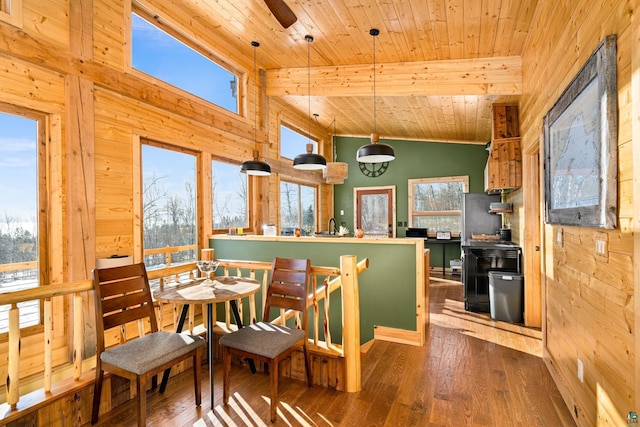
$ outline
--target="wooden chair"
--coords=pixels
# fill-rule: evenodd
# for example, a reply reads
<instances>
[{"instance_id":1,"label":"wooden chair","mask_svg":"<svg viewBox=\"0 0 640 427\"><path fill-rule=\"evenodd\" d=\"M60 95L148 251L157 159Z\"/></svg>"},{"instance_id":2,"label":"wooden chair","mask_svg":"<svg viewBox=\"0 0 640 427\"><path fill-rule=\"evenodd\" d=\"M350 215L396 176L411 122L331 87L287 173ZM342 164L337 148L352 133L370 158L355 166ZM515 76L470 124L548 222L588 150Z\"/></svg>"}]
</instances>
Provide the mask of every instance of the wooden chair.
<instances>
[{"instance_id":1,"label":"wooden chair","mask_svg":"<svg viewBox=\"0 0 640 427\"><path fill-rule=\"evenodd\" d=\"M312 387L312 382L309 359L307 348L308 337L307 326L307 313L308 285L310 276L311 260L286 259L276 257L273 262L270 284L267 291L266 302L263 315L263 321L243 328L221 337L219 342L223 347L223 361L224 367L223 382L224 386L223 397L223 403L228 405L231 362L232 354L268 363L270 367L271 383L271 421L275 423L277 414L278 394L279 362L301 347L303 348L308 387ZM300 323L297 328L290 328L286 326L269 323L272 308L277 309L294 310L300 312ZM282 311L277 310L277 315Z\"/></svg>"},{"instance_id":2,"label":"wooden chair","mask_svg":"<svg viewBox=\"0 0 640 427\"><path fill-rule=\"evenodd\" d=\"M97 342L96 375L91 422L95 425L99 416L99 409L104 372L108 372L135 382L138 399L138 426L146 426L146 388L149 378L153 377L181 361L192 358L194 375L196 406L201 405L201 353L204 342L201 337L163 331L159 332L146 271L143 263L133 265L93 270L93 277L95 290ZM105 332L116 327L120 327L121 342L126 340L124 324L138 320L144 326L146 318L150 327L150 334L105 349Z\"/></svg>"}]
</instances>

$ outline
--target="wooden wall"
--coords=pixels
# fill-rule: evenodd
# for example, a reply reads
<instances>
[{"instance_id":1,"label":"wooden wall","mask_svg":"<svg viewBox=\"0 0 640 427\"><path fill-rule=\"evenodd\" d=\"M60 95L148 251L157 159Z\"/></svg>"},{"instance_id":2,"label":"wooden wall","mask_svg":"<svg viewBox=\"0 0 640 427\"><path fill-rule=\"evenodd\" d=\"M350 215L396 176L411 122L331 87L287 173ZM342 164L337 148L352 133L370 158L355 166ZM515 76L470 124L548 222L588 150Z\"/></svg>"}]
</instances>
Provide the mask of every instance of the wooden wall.
<instances>
[{"instance_id":1,"label":"wooden wall","mask_svg":"<svg viewBox=\"0 0 640 427\"><path fill-rule=\"evenodd\" d=\"M614 230L549 225L543 226L544 310L544 340L546 361L578 424L583 426L604 425L625 425L628 411L638 411L636 349L637 338L634 322L634 273L633 215L634 209L632 182L640 171L634 171L632 160L633 145L638 149L638 136L632 137L631 106L638 93L631 93L631 68L632 52L638 48L631 41L632 2L617 0L578 0L570 2L542 0L539 5L523 58L523 96L520 103L521 128L523 152L535 153L541 138L543 118L604 36L614 33L618 36L617 65L619 117L618 158L618 228ZM512 221L521 236L526 227L537 227L535 223L524 224L524 210L534 208L535 201L524 193L513 196L519 218ZM595 237L608 239L608 257L602 257L595 254ZM584 363L584 383L577 379L577 358ZM525 172L523 186L538 186L535 177ZM560 231L564 239L561 245L555 240Z\"/></svg>"},{"instance_id":2,"label":"wooden wall","mask_svg":"<svg viewBox=\"0 0 640 427\"><path fill-rule=\"evenodd\" d=\"M200 229L199 246L206 247L211 230L210 171L212 158L238 164L251 158L254 149L253 58L238 57L238 52L228 50L224 41L211 39L210 33L192 23L187 12L167 1L156 11L186 34L200 34L199 41L244 74L240 80L248 83L242 92L240 116L211 105L193 96L159 83L130 68L129 45L131 2L126 0L22 0L22 22L17 27L0 22L0 111L13 111L14 107L26 108L47 119L49 203L46 213L49 230L46 278L53 283L89 278L97 257L104 257L115 253L133 255L136 261L142 260L141 188L140 143L146 138L194 153L203 172L199 184L200 223L210 225ZM292 170L290 161L278 159L279 119L307 130L308 118L294 115L276 102L269 102L262 92L263 82L257 82L260 128L257 147L276 172L270 178L250 178L254 212L253 229L267 222L277 223L279 188L280 175L309 184L318 184L321 213L318 224L323 224L332 209L332 186L324 184L321 175ZM61 303L55 310L55 365L65 364L70 358L64 324L68 320ZM23 337L22 352L33 357L21 368L25 376L42 369L42 338L36 327L35 335ZM329 131L311 122L311 130L325 156L332 152ZM85 337L92 335L91 301L85 301L88 318ZM153 8L154 1L142 1L143 7ZM6 361L0 359L0 375L6 368ZM0 355L7 343L0 338ZM96 351L88 339L87 352Z\"/></svg>"}]
</instances>

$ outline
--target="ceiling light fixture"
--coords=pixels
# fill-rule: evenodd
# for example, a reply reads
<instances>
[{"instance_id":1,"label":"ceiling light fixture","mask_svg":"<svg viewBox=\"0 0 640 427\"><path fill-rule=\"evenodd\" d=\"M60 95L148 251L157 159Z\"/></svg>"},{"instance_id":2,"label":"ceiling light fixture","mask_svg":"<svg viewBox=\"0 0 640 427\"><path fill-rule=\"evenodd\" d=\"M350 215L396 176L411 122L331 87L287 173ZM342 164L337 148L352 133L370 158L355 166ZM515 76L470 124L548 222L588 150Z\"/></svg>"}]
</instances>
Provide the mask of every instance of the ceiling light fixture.
<instances>
[{"instance_id":1,"label":"ceiling light fixture","mask_svg":"<svg viewBox=\"0 0 640 427\"><path fill-rule=\"evenodd\" d=\"M333 162L328 162L326 168L323 172L323 177L327 184L342 184L348 175L348 164L344 162L337 162L336 131L336 119L334 115L333 124L333 137L332 141L333 145Z\"/></svg>"},{"instance_id":2,"label":"ceiling light fixture","mask_svg":"<svg viewBox=\"0 0 640 427\"><path fill-rule=\"evenodd\" d=\"M257 149L257 129L258 125L257 118L257 78L256 51L259 46L259 42L254 41L250 42L254 49L254 143L253 160L243 162L241 166L241 172L249 175L260 176L269 176L271 173L271 169L270 165L263 161L259 161L259 152Z\"/></svg>"},{"instance_id":3,"label":"ceiling light fixture","mask_svg":"<svg viewBox=\"0 0 640 427\"><path fill-rule=\"evenodd\" d=\"M376 55L375 40L379 33L378 29L372 28L369 33L373 38L373 104L374 130L371 136L371 143L360 147L357 152L356 161L363 163L378 163L387 162L395 159L394 149L390 145L382 143L379 143L380 136L376 127Z\"/></svg>"},{"instance_id":4,"label":"ceiling light fixture","mask_svg":"<svg viewBox=\"0 0 640 427\"><path fill-rule=\"evenodd\" d=\"M308 122L308 135L309 141L306 145L306 153L296 156L293 163L293 168L303 170L322 170L326 168L326 159L321 155L313 153L313 143L311 143L311 108L310 73L310 44L313 40L312 36L306 34L305 39L308 45Z\"/></svg>"}]
</instances>

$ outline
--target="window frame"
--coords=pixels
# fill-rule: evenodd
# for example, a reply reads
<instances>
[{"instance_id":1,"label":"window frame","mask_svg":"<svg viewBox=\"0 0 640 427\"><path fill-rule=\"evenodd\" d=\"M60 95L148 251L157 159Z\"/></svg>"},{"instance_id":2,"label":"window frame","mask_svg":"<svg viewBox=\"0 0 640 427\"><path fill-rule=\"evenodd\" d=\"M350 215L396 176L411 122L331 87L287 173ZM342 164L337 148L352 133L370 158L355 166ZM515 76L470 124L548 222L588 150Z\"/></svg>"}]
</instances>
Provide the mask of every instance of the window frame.
<instances>
[{"instance_id":1,"label":"window frame","mask_svg":"<svg viewBox=\"0 0 640 427\"><path fill-rule=\"evenodd\" d=\"M201 153L168 143L144 137L141 137L139 142L140 156L140 201L140 243L142 250L142 259L145 263L146 250L153 250L162 248L146 248L144 241L144 183L143 146L148 146L187 155L194 157L194 184L193 188L194 192L195 226L195 237L194 244L189 246L194 246L195 256L195 260L199 259L202 227L200 223L202 216L202 206L200 202L201 197L199 196L200 187L199 183L201 179L199 170L200 158Z\"/></svg>"},{"instance_id":2,"label":"window frame","mask_svg":"<svg viewBox=\"0 0 640 427\"><path fill-rule=\"evenodd\" d=\"M321 139L320 139L308 134L308 131L302 131L299 127L292 124L284 120L280 120L278 131L278 154L279 158L283 159L294 160L296 155L306 153L306 144L310 143L314 145L313 149L315 153L320 153ZM283 146L282 141L282 129L283 127L301 136L305 141L300 151L291 158L286 156L282 154L282 150Z\"/></svg>"},{"instance_id":3,"label":"window frame","mask_svg":"<svg viewBox=\"0 0 640 427\"><path fill-rule=\"evenodd\" d=\"M51 170L60 170L62 161L61 157L51 156L49 152L54 146L52 139L58 140L59 135L52 135L48 127L51 122L58 122L51 115L24 107L0 102L0 113L24 117L24 118L36 121L37 192L38 210L37 218L38 236L37 242L38 248L38 258L37 262L38 278L37 286L32 289L50 284L50 266L54 260L49 259L52 254L48 251L51 231L48 225L48 219L54 211L61 211L61 207L56 203L55 199L50 199L47 189L57 180L52 174ZM43 332L44 328L44 305L38 300L39 319L37 323L20 328L21 333L27 336ZM0 337L6 337L9 331L1 331ZM54 167L53 163L59 163Z\"/></svg>"},{"instance_id":4,"label":"window frame","mask_svg":"<svg viewBox=\"0 0 640 427\"><path fill-rule=\"evenodd\" d=\"M210 170L209 191L211 195L211 226L212 234L224 234L228 232L228 228L215 228L214 207L215 197L213 193L213 177L214 171L213 164L214 162L223 163L237 167L239 172L241 165L221 158L213 157L210 158ZM247 226L243 228L243 232L254 232L253 225L253 211L252 198L251 196L253 188L253 180L247 173L246 178L246 183L247 199L246 206Z\"/></svg>"},{"instance_id":5,"label":"window frame","mask_svg":"<svg viewBox=\"0 0 640 427\"><path fill-rule=\"evenodd\" d=\"M408 179L408 221L409 227L413 227L414 217L450 216L462 216L462 209L458 210L428 211L418 211L414 210L414 205L415 197L414 186L421 184L447 183L452 182L461 182L463 185L463 193L468 193L469 189L469 175L464 175L462 176L456 176L436 177L412 179ZM453 236L459 236L460 232L451 231ZM435 236L435 230L429 232L429 235Z\"/></svg>"},{"instance_id":6,"label":"window frame","mask_svg":"<svg viewBox=\"0 0 640 427\"><path fill-rule=\"evenodd\" d=\"M281 213L282 205L281 193L282 184L285 183L297 185L299 190L301 186L312 188L314 191L314 228L313 232L319 231L318 225L319 223L319 186L316 184L290 178L281 178L278 183L278 234L281 235L283 227L282 224L282 217ZM303 209L299 209L299 219L300 223L298 228L302 228L302 217ZM298 203L300 204L302 192L298 190Z\"/></svg>"},{"instance_id":7,"label":"window frame","mask_svg":"<svg viewBox=\"0 0 640 427\"><path fill-rule=\"evenodd\" d=\"M159 78L146 73L133 67L132 63L133 51L131 36L132 32L132 18L128 20L129 29L127 33L129 38L128 42L127 69L133 74L151 83L172 91L179 90L184 95L212 106L230 114L246 117L247 107L244 101L247 95L248 74L206 45L197 41L195 37L167 18L147 8L138 2L134 1L131 7L131 14L136 14L149 23L192 49L235 76L237 80L236 112L234 112L174 85Z\"/></svg>"},{"instance_id":8,"label":"window frame","mask_svg":"<svg viewBox=\"0 0 640 427\"><path fill-rule=\"evenodd\" d=\"M0 0L0 20L16 27L21 28L23 27L23 16L22 11L23 9L22 0Z\"/></svg>"}]
</instances>

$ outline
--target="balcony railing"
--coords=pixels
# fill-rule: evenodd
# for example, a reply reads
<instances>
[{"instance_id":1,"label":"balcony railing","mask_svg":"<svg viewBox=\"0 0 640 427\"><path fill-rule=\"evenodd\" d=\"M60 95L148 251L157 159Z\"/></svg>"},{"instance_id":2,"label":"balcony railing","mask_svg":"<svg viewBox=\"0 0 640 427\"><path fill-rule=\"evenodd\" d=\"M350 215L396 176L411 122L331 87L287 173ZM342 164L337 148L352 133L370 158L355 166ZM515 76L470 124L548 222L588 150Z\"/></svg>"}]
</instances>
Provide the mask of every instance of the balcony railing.
<instances>
[{"instance_id":1,"label":"balcony railing","mask_svg":"<svg viewBox=\"0 0 640 427\"><path fill-rule=\"evenodd\" d=\"M86 317L83 302L92 301L93 284L90 279L75 282L48 285L0 294L0 306L9 305L9 331L6 343L0 343L0 353L7 355L6 362L0 360L0 370L6 378L6 385L0 388L7 402L0 405L0 424L17 419L31 408L41 406L43 401L54 400L80 384L86 385L92 381L93 375L87 372L95 367L95 356L86 351L87 337L83 332L95 319ZM331 354L344 358L345 380L344 391L358 391L360 386L360 361L358 286L357 275L368 267L368 259L357 262L354 256L342 256L340 268L313 266L312 271L312 293L308 302L314 314L309 333L313 346ZM22 342L19 320L21 308L17 305L28 301L42 301L44 309L43 331L39 339L37 335L30 336L28 350ZM54 307L65 306L53 302L60 298L71 301L68 318L72 319L66 336L70 338L70 357L61 363L59 355L54 355L54 317L62 315L54 312ZM266 294L267 278L272 263L250 261L220 260L225 274L262 279L262 295ZM198 273L195 262L148 271L149 279L157 282L160 287L170 286L187 278L192 278ZM342 289L342 341L338 343L331 341L329 293ZM160 326L169 330L175 328L179 307L171 307L167 304L157 308ZM191 331L205 326L199 307L190 307L189 327ZM229 305L227 304L224 321L218 321L216 327L228 331L233 329ZM35 355L45 362L40 369L25 369L25 359L33 360ZM251 322L256 320L255 300L250 300L249 305ZM28 389L20 385L22 380L41 385ZM281 315L287 318L292 315L286 312ZM323 313L318 309L323 300ZM34 345L33 340L40 341L40 345Z\"/></svg>"}]
</instances>

